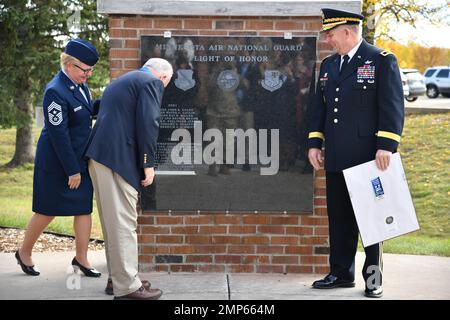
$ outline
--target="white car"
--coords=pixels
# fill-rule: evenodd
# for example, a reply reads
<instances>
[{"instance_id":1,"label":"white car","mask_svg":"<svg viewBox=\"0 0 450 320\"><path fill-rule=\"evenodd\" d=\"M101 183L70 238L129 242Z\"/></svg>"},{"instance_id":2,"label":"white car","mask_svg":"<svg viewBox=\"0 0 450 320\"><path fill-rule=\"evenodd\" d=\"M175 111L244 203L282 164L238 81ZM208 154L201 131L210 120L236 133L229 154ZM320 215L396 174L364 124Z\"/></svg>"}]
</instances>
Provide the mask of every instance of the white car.
<instances>
[{"instance_id":1,"label":"white car","mask_svg":"<svg viewBox=\"0 0 450 320\"><path fill-rule=\"evenodd\" d=\"M412 102L417 100L419 96L424 95L426 92L425 78L419 72L417 69L401 69L401 72L407 77L407 81L409 88L409 93L405 98L408 102Z\"/></svg>"},{"instance_id":2,"label":"white car","mask_svg":"<svg viewBox=\"0 0 450 320\"><path fill-rule=\"evenodd\" d=\"M450 67L444 66L438 66L434 67L427 68L424 74L425 78L426 88L427 89L426 93L429 98L436 98L441 93L445 97L450 97Z\"/></svg>"},{"instance_id":3,"label":"white car","mask_svg":"<svg viewBox=\"0 0 450 320\"><path fill-rule=\"evenodd\" d=\"M403 89L404 97L406 98L410 94L408 82L408 78L406 76L403 72L400 72L401 78Z\"/></svg>"}]
</instances>

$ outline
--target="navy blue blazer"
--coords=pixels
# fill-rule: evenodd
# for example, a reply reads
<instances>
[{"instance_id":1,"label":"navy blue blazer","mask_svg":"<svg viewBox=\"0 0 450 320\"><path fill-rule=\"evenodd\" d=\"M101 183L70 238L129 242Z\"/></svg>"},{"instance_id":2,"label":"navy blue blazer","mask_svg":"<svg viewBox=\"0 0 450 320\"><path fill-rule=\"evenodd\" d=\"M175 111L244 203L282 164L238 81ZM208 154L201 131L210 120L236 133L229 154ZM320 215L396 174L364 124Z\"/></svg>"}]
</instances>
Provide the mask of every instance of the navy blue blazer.
<instances>
[{"instance_id":1,"label":"navy blue blazer","mask_svg":"<svg viewBox=\"0 0 450 320\"><path fill-rule=\"evenodd\" d=\"M322 62L311 111L311 119L308 142L309 148L321 148L325 142L325 171L336 172L375 159L376 150L381 149L395 152L400 141L404 120L404 97L400 73L396 57L391 53L380 49L367 43L364 39L357 51L343 71L339 74L340 62L340 56L335 54L325 58Z\"/></svg>"},{"instance_id":2,"label":"navy blue blazer","mask_svg":"<svg viewBox=\"0 0 450 320\"><path fill-rule=\"evenodd\" d=\"M159 129L160 110L164 89L163 82L157 78L146 68L129 72L112 81L110 85L106 88L101 101L99 113L90 138L86 153L86 157L94 160L104 165L120 175L123 179L137 190L141 190L140 182L143 177L143 168L154 167Z\"/></svg>"}]
</instances>

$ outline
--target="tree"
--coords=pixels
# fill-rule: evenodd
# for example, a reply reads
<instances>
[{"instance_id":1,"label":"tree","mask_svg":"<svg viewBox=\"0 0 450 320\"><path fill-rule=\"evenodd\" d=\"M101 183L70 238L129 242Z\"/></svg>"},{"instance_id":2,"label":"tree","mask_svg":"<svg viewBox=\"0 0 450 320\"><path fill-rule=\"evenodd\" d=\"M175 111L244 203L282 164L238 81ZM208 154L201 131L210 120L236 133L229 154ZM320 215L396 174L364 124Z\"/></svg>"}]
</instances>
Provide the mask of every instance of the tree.
<instances>
[{"instance_id":1,"label":"tree","mask_svg":"<svg viewBox=\"0 0 450 320\"><path fill-rule=\"evenodd\" d=\"M65 43L71 38L79 37L92 41L97 48L101 57L101 61L97 66L96 71L97 75L90 83L94 90L104 85L108 79L107 18L96 14L96 0L62 0L58 1L40 0L3 0L0 6L0 54L2 62L0 76L0 126L4 128L16 126L16 148L13 158L7 165L11 167L34 161L33 121L34 107L42 99L43 92L46 84L59 69L59 56ZM81 10L79 28L75 31L68 22L77 10Z\"/></svg>"},{"instance_id":2,"label":"tree","mask_svg":"<svg viewBox=\"0 0 450 320\"><path fill-rule=\"evenodd\" d=\"M394 41L378 39L376 42L377 46L381 47L394 53L398 60L400 68L411 68L418 69L422 74L429 66L446 65L450 65L450 49L433 47L425 47L413 42L409 42L406 46Z\"/></svg>"},{"instance_id":3,"label":"tree","mask_svg":"<svg viewBox=\"0 0 450 320\"><path fill-rule=\"evenodd\" d=\"M363 36L369 43L374 44L375 38L382 37L392 39L389 34L390 28L390 22L394 21L409 24L414 26L419 18L424 18L432 22L436 22L434 20L435 15L447 7L447 4L439 4L431 5L425 1L421 2L417 0L363 0L362 13L365 18L363 25Z\"/></svg>"}]
</instances>

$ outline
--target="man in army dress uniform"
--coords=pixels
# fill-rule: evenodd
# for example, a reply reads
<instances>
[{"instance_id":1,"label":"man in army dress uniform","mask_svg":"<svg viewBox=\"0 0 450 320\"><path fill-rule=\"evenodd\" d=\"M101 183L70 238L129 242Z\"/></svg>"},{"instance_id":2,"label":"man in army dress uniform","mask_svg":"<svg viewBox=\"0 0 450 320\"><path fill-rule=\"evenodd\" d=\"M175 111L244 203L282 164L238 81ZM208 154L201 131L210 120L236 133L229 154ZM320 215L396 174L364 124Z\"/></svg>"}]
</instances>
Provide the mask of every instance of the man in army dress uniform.
<instances>
[{"instance_id":1,"label":"man in army dress uniform","mask_svg":"<svg viewBox=\"0 0 450 320\"><path fill-rule=\"evenodd\" d=\"M325 162L330 244L330 272L324 279L313 282L313 287L319 289L355 286L355 258L359 233L342 170L375 159L377 167L381 170L386 170L389 165L391 154L396 151L400 140L404 119L404 105L402 85L397 61L394 55L369 44L361 37L361 24L363 16L348 12L330 9L323 9L323 26L321 31L325 33L327 43L331 45L336 53L326 58L322 61L314 99L308 142L308 157L314 168L319 171L322 160L322 145L325 144ZM381 297L383 293L382 284L382 244L380 243L365 248L366 258L362 272L366 284L365 295L369 297Z\"/></svg>"}]
</instances>

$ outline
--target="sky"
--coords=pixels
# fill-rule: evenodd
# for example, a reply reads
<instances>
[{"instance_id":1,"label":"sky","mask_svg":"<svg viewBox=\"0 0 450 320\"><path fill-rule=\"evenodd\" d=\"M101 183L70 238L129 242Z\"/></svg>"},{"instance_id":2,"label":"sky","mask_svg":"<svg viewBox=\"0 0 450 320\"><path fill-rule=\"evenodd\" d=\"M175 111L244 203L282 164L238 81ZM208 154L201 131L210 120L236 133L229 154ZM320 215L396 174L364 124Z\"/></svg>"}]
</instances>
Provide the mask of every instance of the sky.
<instances>
[{"instance_id":1,"label":"sky","mask_svg":"<svg viewBox=\"0 0 450 320\"><path fill-rule=\"evenodd\" d=\"M409 40L426 47L441 47L450 48L450 26L441 25L439 26L433 25L426 21L422 21L417 24L416 28L410 25L400 24L396 26L395 31L391 32L394 39L403 44L407 44Z\"/></svg>"},{"instance_id":2,"label":"sky","mask_svg":"<svg viewBox=\"0 0 450 320\"><path fill-rule=\"evenodd\" d=\"M418 43L426 47L441 47L450 48L450 12L449 1L445 0L432 0L426 2L430 4L443 4L447 3L447 8L436 18L436 22L434 24L424 19L419 20L415 28L410 25L394 23L394 28L392 28L391 36L399 42L403 44L407 44L409 40Z\"/></svg>"}]
</instances>

